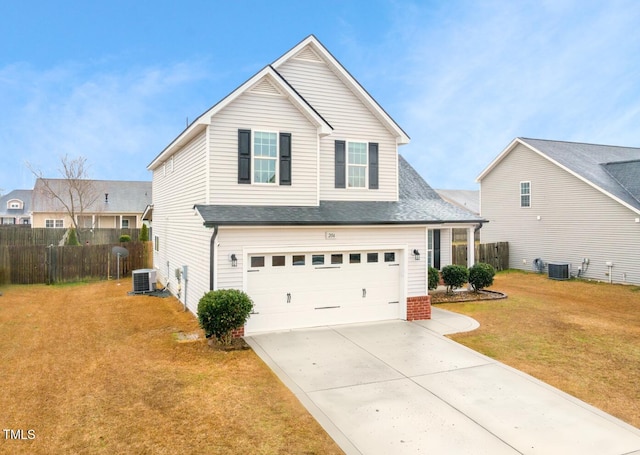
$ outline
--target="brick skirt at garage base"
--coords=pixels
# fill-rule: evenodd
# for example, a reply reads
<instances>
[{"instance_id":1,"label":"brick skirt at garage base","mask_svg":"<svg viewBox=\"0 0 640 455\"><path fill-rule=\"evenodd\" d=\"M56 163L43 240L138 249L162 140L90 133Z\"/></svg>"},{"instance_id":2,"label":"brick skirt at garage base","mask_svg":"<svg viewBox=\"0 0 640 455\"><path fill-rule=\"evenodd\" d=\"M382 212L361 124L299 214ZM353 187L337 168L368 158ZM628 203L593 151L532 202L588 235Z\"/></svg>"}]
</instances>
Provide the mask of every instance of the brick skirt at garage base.
<instances>
[{"instance_id":1,"label":"brick skirt at garage base","mask_svg":"<svg viewBox=\"0 0 640 455\"><path fill-rule=\"evenodd\" d=\"M431 319L431 298L430 294L425 296L416 296L407 298L407 311L406 320L409 321ZM244 327L240 327L233 330L232 335L233 338L239 338L244 336Z\"/></svg>"},{"instance_id":2,"label":"brick skirt at garage base","mask_svg":"<svg viewBox=\"0 0 640 455\"><path fill-rule=\"evenodd\" d=\"M431 298L430 294L423 296L416 296L407 298L407 315L406 320L409 321L431 319L431 303L430 305Z\"/></svg>"}]
</instances>

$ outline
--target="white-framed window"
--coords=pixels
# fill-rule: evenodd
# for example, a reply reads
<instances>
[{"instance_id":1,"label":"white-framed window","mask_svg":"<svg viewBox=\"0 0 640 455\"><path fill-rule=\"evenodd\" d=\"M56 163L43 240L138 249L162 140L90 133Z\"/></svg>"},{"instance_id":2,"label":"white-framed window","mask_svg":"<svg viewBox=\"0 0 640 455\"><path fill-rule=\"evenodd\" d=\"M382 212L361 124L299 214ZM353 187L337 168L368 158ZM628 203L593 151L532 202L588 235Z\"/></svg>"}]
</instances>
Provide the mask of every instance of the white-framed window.
<instances>
[{"instance_id":1,"label":"white-framed window","mask_svg":"<svg viewBox=\"0 0 640 455\"><path fill-rule=\"evenodd\" d=\"M23 207L22 202L18 200L10 200L12 201L8 201L7 206L8 209L22 209Z\"/></svg>"},{"instance_id":2,"label":"white-framed window","mask_svg":"<svg viewBox=\"0 0 640 455\"><path fill-rule=\"evenodd\" d=\"M253 183L276 184L278 181L277 175L278 171L278 133L274 132L255 131L253 135L253 154Z\"/></svg>"},{"instance_id":3,"label":"white-framed window","mask_svg":"<svg viewBox=\"0 0 640 455\"><path fill-rule=\"evenodd\" d=\"M45 222L45 227L48 228L63 228L64 224L62 219L46 219Z\"/></svg>"},{"instance_id":4,"label":"white-framed window","mask_svg":"<svg viewBox=\"0 0 640 455\"><path fill-rule=\"evenodd\" d=\"M160 251L160 240L158 236L154 236L154 250L156 251Z\"/></svg>"},{"instance_id":5,"label":"white-framed window","mask_svg":"<svg viewBox=\"0 0 640 455\"><path fill-rule=\"evenodd\" d=\"M520 183L520 208L526 208L531 207L531 181L524 181Z\"/></svg>"},{"instance_id":6,"label":"white-framed window","mask_svg":"<svg viewBox=\"0 0 640 455\"><path fill-rule=\"evenodd\" d=\"M433 256L434 258L433 249L433 230L428 230L427 241L427 266L432 267L433 267Z\"/></svg>"},{"instance_id":7,"label":"white-framed window","mask_svg":"<svg viewBox=\"0 0 640 455\"><path fill-rule=\"evenodd\" d=\"M129 220L127 219L122 219L121 224L121 228L125 229L129 228Z\"/></svg>"},{"instance_id":8,"label":"white-framed window","mask_svg":"<svg viewBox=\"0 0 640 455\"><path fill-rule=\"evenodd\" d=\"M367 143L363 142L348 142L347 147L347 188L366 188L367 182Z\"/></svg>"}]
</instances>

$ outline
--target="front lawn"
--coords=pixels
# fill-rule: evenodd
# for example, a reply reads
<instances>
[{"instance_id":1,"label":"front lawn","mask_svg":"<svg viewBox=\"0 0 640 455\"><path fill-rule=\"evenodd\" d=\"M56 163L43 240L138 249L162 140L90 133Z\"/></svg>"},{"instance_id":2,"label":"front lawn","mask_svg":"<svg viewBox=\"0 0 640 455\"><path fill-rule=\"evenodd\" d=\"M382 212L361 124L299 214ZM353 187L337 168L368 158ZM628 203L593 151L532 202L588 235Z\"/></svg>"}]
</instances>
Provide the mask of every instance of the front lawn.
<instances>
[{"instance_id":1,"label":"front lawn","mask_svg":"<svg viewBox=\"0 0 640 455\"><path fill-rule=\"evenodd\" d=\"M49 453L260 454L335 454L343 453L294 396L251 350L226 352L211 349L205 341L180 342L178 334L198 331L197 320L173 298L164 299L145 296L127 296L132 281L123 279L120 286L115 281L61 286L7 286L0 297L0 376L2 383L0 423L4 431L0 438L0 453L25 454Z\"/></svg>"},{"instance_id":2,"label":"front lawn","mask_svg":"<svg viewBox=\"0 0 640 455\"><path fill-rule=\"evenodd\" d=\"M437 307L468 315L480 322L480 328L472 332L453 335L454 340L542 380L635 426L640 428L640 287L581 281L553 281L543 275L513 271L497 273L492 289L506 293L508 299L479 302L443 304Z\"/></svg>"}]
</instances>

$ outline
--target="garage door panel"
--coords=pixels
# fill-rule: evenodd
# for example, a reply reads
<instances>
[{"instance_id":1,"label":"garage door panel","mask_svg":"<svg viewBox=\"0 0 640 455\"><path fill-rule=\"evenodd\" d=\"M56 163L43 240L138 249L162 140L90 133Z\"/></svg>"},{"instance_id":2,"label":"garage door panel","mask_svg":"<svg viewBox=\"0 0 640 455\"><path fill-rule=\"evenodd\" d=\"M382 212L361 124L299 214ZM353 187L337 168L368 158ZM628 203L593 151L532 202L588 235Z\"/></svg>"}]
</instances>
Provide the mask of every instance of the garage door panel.
<instances>
[{"instance_id":1,"label":"garage door panel","mask_svg":"<svg viewBox=\"0 0 640 455\"><path fill-rule=\"evenodd\" d=\"M399 251L379 251L275 253L250 255L247 262L251 263L251 256L261 256L254 263L264 266L247 269L247 292L254 301L255 313L249 319L246 329L247 333L324 325L400 318L401 272Z\"/></svg>"}]
</instances>

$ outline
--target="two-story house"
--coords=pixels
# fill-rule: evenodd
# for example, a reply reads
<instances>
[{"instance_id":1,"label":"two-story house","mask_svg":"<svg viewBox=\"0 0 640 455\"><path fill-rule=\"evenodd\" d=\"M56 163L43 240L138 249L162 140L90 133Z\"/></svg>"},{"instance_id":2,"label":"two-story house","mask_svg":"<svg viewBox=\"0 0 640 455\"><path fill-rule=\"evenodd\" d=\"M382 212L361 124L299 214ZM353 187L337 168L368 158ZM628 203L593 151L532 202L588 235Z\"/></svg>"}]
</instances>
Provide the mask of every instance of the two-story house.
<instances>
[{"instance_id":1,"label":"two-story house","mask_svg":"<svg viewBox=\"0 0 640 455\"><path fill-rule=\"evenodd\" d=\"M309 36L196 119L149 164L153 179L154 263L160 279L193 313L205 291L230 287L246 291L256 304L244 333L386 319L422 319L431 317L427 284L427 264L442 266L450 262L450 240L452 228L468 228L470 240L482 220L477 216L443 201L400 155L397 147L409 142L409 137L315 37Z\"/></svg>"},{"instance_id":2,"label":"two-story house","mask_svg":"<svg viewBox=\"0 0 640 455\"><path fill-rule=\"evenodd\" d=\"M31 208L32 190L14 190L0 197L0 225L31 225Z\"/></svg>"},{"instance_id":3,"label":"two-story house","mask_svg":"<svg viewBox=\"0 0 640 455\"><path fill-rule=\"evenodd\" d=\"M490 163L478 177L481 188L481 215L490 222L480 231L482 242L509 242L509 267L549 273L549 263L554 264L551 275L562 278L573 276L611 282L640 284L640 148L523 138L516 138Z\"/></svg>"}]
</instances>

